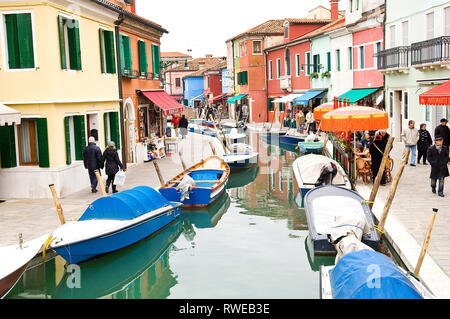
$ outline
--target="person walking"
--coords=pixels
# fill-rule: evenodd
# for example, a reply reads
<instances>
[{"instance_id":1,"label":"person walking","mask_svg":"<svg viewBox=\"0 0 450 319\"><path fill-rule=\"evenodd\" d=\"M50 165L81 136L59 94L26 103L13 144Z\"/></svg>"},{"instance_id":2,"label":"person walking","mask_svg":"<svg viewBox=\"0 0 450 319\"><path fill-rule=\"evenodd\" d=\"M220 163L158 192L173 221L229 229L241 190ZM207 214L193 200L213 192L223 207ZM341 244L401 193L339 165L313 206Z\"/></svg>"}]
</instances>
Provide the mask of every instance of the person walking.
<instances>
[{"instance_id":1,"label":"person walking","mask_svg":"<svg viewBox=\"0 0 450 319\"><path fill-rule=\"evenodd\" d=\"M305 121L305 116L301 109L299 109L295 117L296 119L297 126L297 130L301 133L303 133Z\"/></svg>"},{"instance_id":2,"label":"person walking","mask_svg":"<svg viewBox=\"0 0 450 319\"><path fill-rule=\"evenodd\" d=\"M444 138L439 136L435 138L435 144L429 148L427 154L427 158L431 166L431 173L430 175L432 191L435 195L437 183L439 180L438 193L439 197L444 197L444 179L449 176L448 163L450 161L448 148L443 144Z\"/></svg>"},{"instance_id":3,"label":"person walking","mask_svg":"<svg viewBox=\"0 0 450 319\"><path fill-rule=\"evenodd\" d=\"M95 138L91 136L88 140L88 146L84 149L83 156L84 167L88 170L90 180L91 188L91 193L97 193L98 181L94 171L98 170L101 176L101 171L100 171L103 167L103 161L102 154L100 148L96 145Z\"/></svg>"},{"instance_id":4,"label":"person walking","mask_svg":"<svg viewBox=\"0 0 450 319\"><path fill-rule=\"evenodd\" d=\"M427 162L427 154L428 148L432 146L433 143L431 135L426 128L426 124L422 124L420 125L419 134L419 140L417 144L418 156L418 162L419 164L421 160L423 157L423 165L428 165Z\"/></svg>"},{"instance_id":5,"label":"person walking","mask_svg":"<svg viewBox=\"0 0 450 319\"><path fill-rule=\"evenodd\" d=\"M379 172L379 171L385 151L386 145L380 133L378 132L375 136L374 140L371 144L369 148L369 152L371 156L371 164L372 176L374 182ZM385 171L382 177L381 184L383 187L386 183L386 171Z\"/></svg>"},{"instance_id":6,"label":"person walking","mask_svg":"<svg viewBox=\"0 0 450 319\"><path fill-rule=\"evenodd\" d=\"M181 135L182 135L182 139L186 139L185 138L188 134L188 128L189 124L187 119L186 118L184 114L183 114L179 122L179 127Z\"/></svg>"},{"instance_id":7,"label":"person walking","mask_svg":"<svg viewBox=\"0 0 450 319\"><path fill-rule=\"evenodd\" d=\"M118 153L116 149L114 141L110 141L106 149L103 154L103 159L105 168L105 172L108 177L106 183L106 192L109 193L109 188L112 184L112 192L117 193L116 185L114 185L114 180L116 175L119 170L119 166L121 170L125 170L119 158Z\"/></svg>"},{"instance_id":8,"label":"person walking","mask_svg":"<svg viewBox=\"0 0 450 319\"><path fill-rule=\"evenodd\" d=\"M308 113L306 115L306 121L308 128L307 132L309 135L312 130L315 134L315 122L313 112L311 109L308 109Z\"/></svg>"},{"instance_id":9,"label":"person walking","mask_svg":"<svg viewBox=\"0 0 450 319\"><path fill-rule=\"evenodd\" d=\"M409 120L409 126L403 130L401 137L402 141L405 143L405 147L410 149L411 150L410 159L410 165L414 167L417 165L415 165L416 159L416 153L417 145L419 138L419 133L417 129L415 127L415 122L411 120L410 122Z\"/></svg>"},{"instance_id":10,"label":"person walking","mask_svg":"<svg viewBox=\"0 0 450 319\"><path fill-rule=\"evenodd\" d=\"M437 126L435 129L435 137L437 137L438 136L443 138L443 145L444 145L448 148L450 145L450 130L448 126L447 127L448 122L445 118L440 121L441 125Z\"/></svg>"}]
</instances>

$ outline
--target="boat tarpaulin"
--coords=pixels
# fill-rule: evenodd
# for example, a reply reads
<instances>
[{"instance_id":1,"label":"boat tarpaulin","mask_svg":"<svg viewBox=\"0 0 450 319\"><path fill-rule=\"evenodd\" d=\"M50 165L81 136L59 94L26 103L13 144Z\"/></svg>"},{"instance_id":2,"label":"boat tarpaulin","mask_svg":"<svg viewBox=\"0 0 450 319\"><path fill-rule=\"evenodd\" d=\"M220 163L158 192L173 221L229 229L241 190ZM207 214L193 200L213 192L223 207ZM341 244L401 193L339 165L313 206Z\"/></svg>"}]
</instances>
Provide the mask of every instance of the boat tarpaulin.
<instances>
[{"instance_id":1,"label":"boat tarpaulin","mask_svg":"<svg viewBox=\"0 0 450 319\"><path fill-rule=\"evenodd\" d=\"M448 81L444 83L431 89L424 93L419 96L419 101L421 105L445 105L449 106L450 104L450 81Z\"/></svg>"},{"instance_id":2,"label":"boat tarpaulin","mask_svg":"<svg viewBox=\"0 0 450 319\"><path fill-rule=\"evenodd\" d=\"M170 204L158 191L146 186L141 186L133 189L124 191L107 197L102 197L91 204L87 209L79 221L94 220L130 220Z\"/></svg>"},{"instance_id":3,"label":"boat tarpaulin","mask_svg":"<svg viewBox=\"0 0 450 319\"><path fill-rule=\"evenodd\" d=\"M423 298L406 275L394 264L390 258L380 253L369 250L360 250L362 251L351 252L344 256L330 272L330 276L332 291L333 299L423 299Z\"/></svg>"},{"instance_id":4,"label":"boat tarpaulin","mask_svg":"<svg viewBox=\"0 0 450 319\"><path fill-rule=\"evenodd\" d=\"M227 100L227 103L232 104L234 104L236 101L241 99L247 96L247 94L242 94L238 95Z\"/></svg>"},{"instance_id":5,"label":"boat tarpaulin","mask_svg":"<svg viewBox=\"0 0 450 319\"><path fill-rule=\"evenodd\" d=\"M311 90L300 96L295 99L293 103L296 105L307 105L310 100L316 97L324 92L324 90Z\"/></svg>"},{"instance_id":6,"label":"boat tarpaulin","mask_svg":"<svg viewBox=\"0 0 450 319\"><path fill-rule=\"evenodd\" d=\"M19 125L21 122L21 113L18 111L5 105L1 104L0 105L0 126L10 125L14 124Z\"/></svg>"},{"instance_id":7,"label":"boat tarpaulin","mask_svg":"<svg viewBox=\"0 0 450 319\"><path fill-rule=\"evenodd\" d=\"M142 94L151 101L162 110L164 117L172 114L179 113L183 112L184 107L173 98L164 91L141 91Z\"/></svg>"}]
</instances>

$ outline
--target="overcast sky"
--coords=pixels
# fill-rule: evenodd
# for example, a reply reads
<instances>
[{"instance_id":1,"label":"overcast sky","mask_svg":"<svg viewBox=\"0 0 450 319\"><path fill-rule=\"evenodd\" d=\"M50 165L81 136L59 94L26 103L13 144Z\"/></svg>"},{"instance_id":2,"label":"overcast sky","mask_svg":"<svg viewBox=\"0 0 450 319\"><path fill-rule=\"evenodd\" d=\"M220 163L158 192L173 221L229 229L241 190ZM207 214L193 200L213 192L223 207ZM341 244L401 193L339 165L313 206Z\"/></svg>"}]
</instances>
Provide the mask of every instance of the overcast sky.
<instances>
[{"instance_id":1,"label":"overcast sky","mask_svg":"<svg viewBox=\"0 0 450 319\"><path fill-rule=\"evenodd\" d=\"M330 5L329 0L230 0L223 1L213 0L165 0L161 1L147 0L136 0L137 14L163 26L169 33L164 35L161 40L161 52L174 51L185 53L190 49L194 58L203 56L208 53L218 56L226 56L226 40L270 19L295 18L304 18L309 10L321 5L329 9ZM346 1L341 0L339 4L339 10L345 10Z\"/></svg>"}]
</instances>

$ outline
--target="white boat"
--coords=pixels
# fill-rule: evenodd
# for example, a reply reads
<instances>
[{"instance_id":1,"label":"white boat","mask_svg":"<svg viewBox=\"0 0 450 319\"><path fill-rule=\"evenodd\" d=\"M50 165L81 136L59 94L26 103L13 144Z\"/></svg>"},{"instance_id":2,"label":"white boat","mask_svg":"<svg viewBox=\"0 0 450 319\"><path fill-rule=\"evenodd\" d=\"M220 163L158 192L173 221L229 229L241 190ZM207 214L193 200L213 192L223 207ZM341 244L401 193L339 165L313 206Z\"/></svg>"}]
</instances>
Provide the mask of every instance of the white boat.
<instances>
[{"instance_id":1,"label":"white boat","mask_svg":"<svg viewBox=\"0 0 450 319\"><path fill-rule=\"evenodd\" d=\"M301 157L294 161L293 166L294 175L297 181L299 189L300 189L303 196L309 191L317 186L328 185L337 186L352 190L352 185L347 175L342 167L334 160L322 155L313 154L309 154ZM324 168L331 164L336 167L336 174L332 179L331 183L328 181L320 182Z\"/></svg>"},{"instance_id":2,"label":"white boat","mask_svg":"<svg viewBox=\"0 0 450 319\"><path fill-rule=\"evenodd\" d=\"M231 170L236 169L242 169L249 168L255 165L257 165L258 161L258 153L253 151L252 147L249 145L241 143L235 143L230 146L231 153L221 155L221 157L229 166Z\"/></svg>"},{"instance_id":3,"label":"white boat","mask_svg":"<svg viewBox=\"0 0 450 319\"><path fill-rule=\"evenodd\" d=\"M4 298L15 285L19 280L27 268L30 262L40 251L44 243L45 239L41 237L26 243L8 246L4 247L0 247L0 298Z\"/></svg>"}]
</instances>

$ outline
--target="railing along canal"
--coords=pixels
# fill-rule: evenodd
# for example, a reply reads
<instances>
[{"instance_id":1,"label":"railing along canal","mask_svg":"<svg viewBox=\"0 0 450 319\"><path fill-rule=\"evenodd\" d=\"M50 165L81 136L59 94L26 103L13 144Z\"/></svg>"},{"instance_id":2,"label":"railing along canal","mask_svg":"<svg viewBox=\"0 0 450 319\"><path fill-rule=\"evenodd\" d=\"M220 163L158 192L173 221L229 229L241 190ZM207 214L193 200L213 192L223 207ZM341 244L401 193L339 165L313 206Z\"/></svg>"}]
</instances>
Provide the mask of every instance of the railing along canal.
<instances>
[{"instance_id":1,"label":"railing along canal","mask_svg":"<svg viewBox=\"0 0 450 319\"><path fill-rule=\"evenodd\" d=\"M355 179L356 175L354 161L355 160L353 152L346 152L343 148L340 142L333 136L329 134L329 139L333 146L333 159L340 164L346 173L353 184L355 183Z\"/></svg>"}]
</instances>

